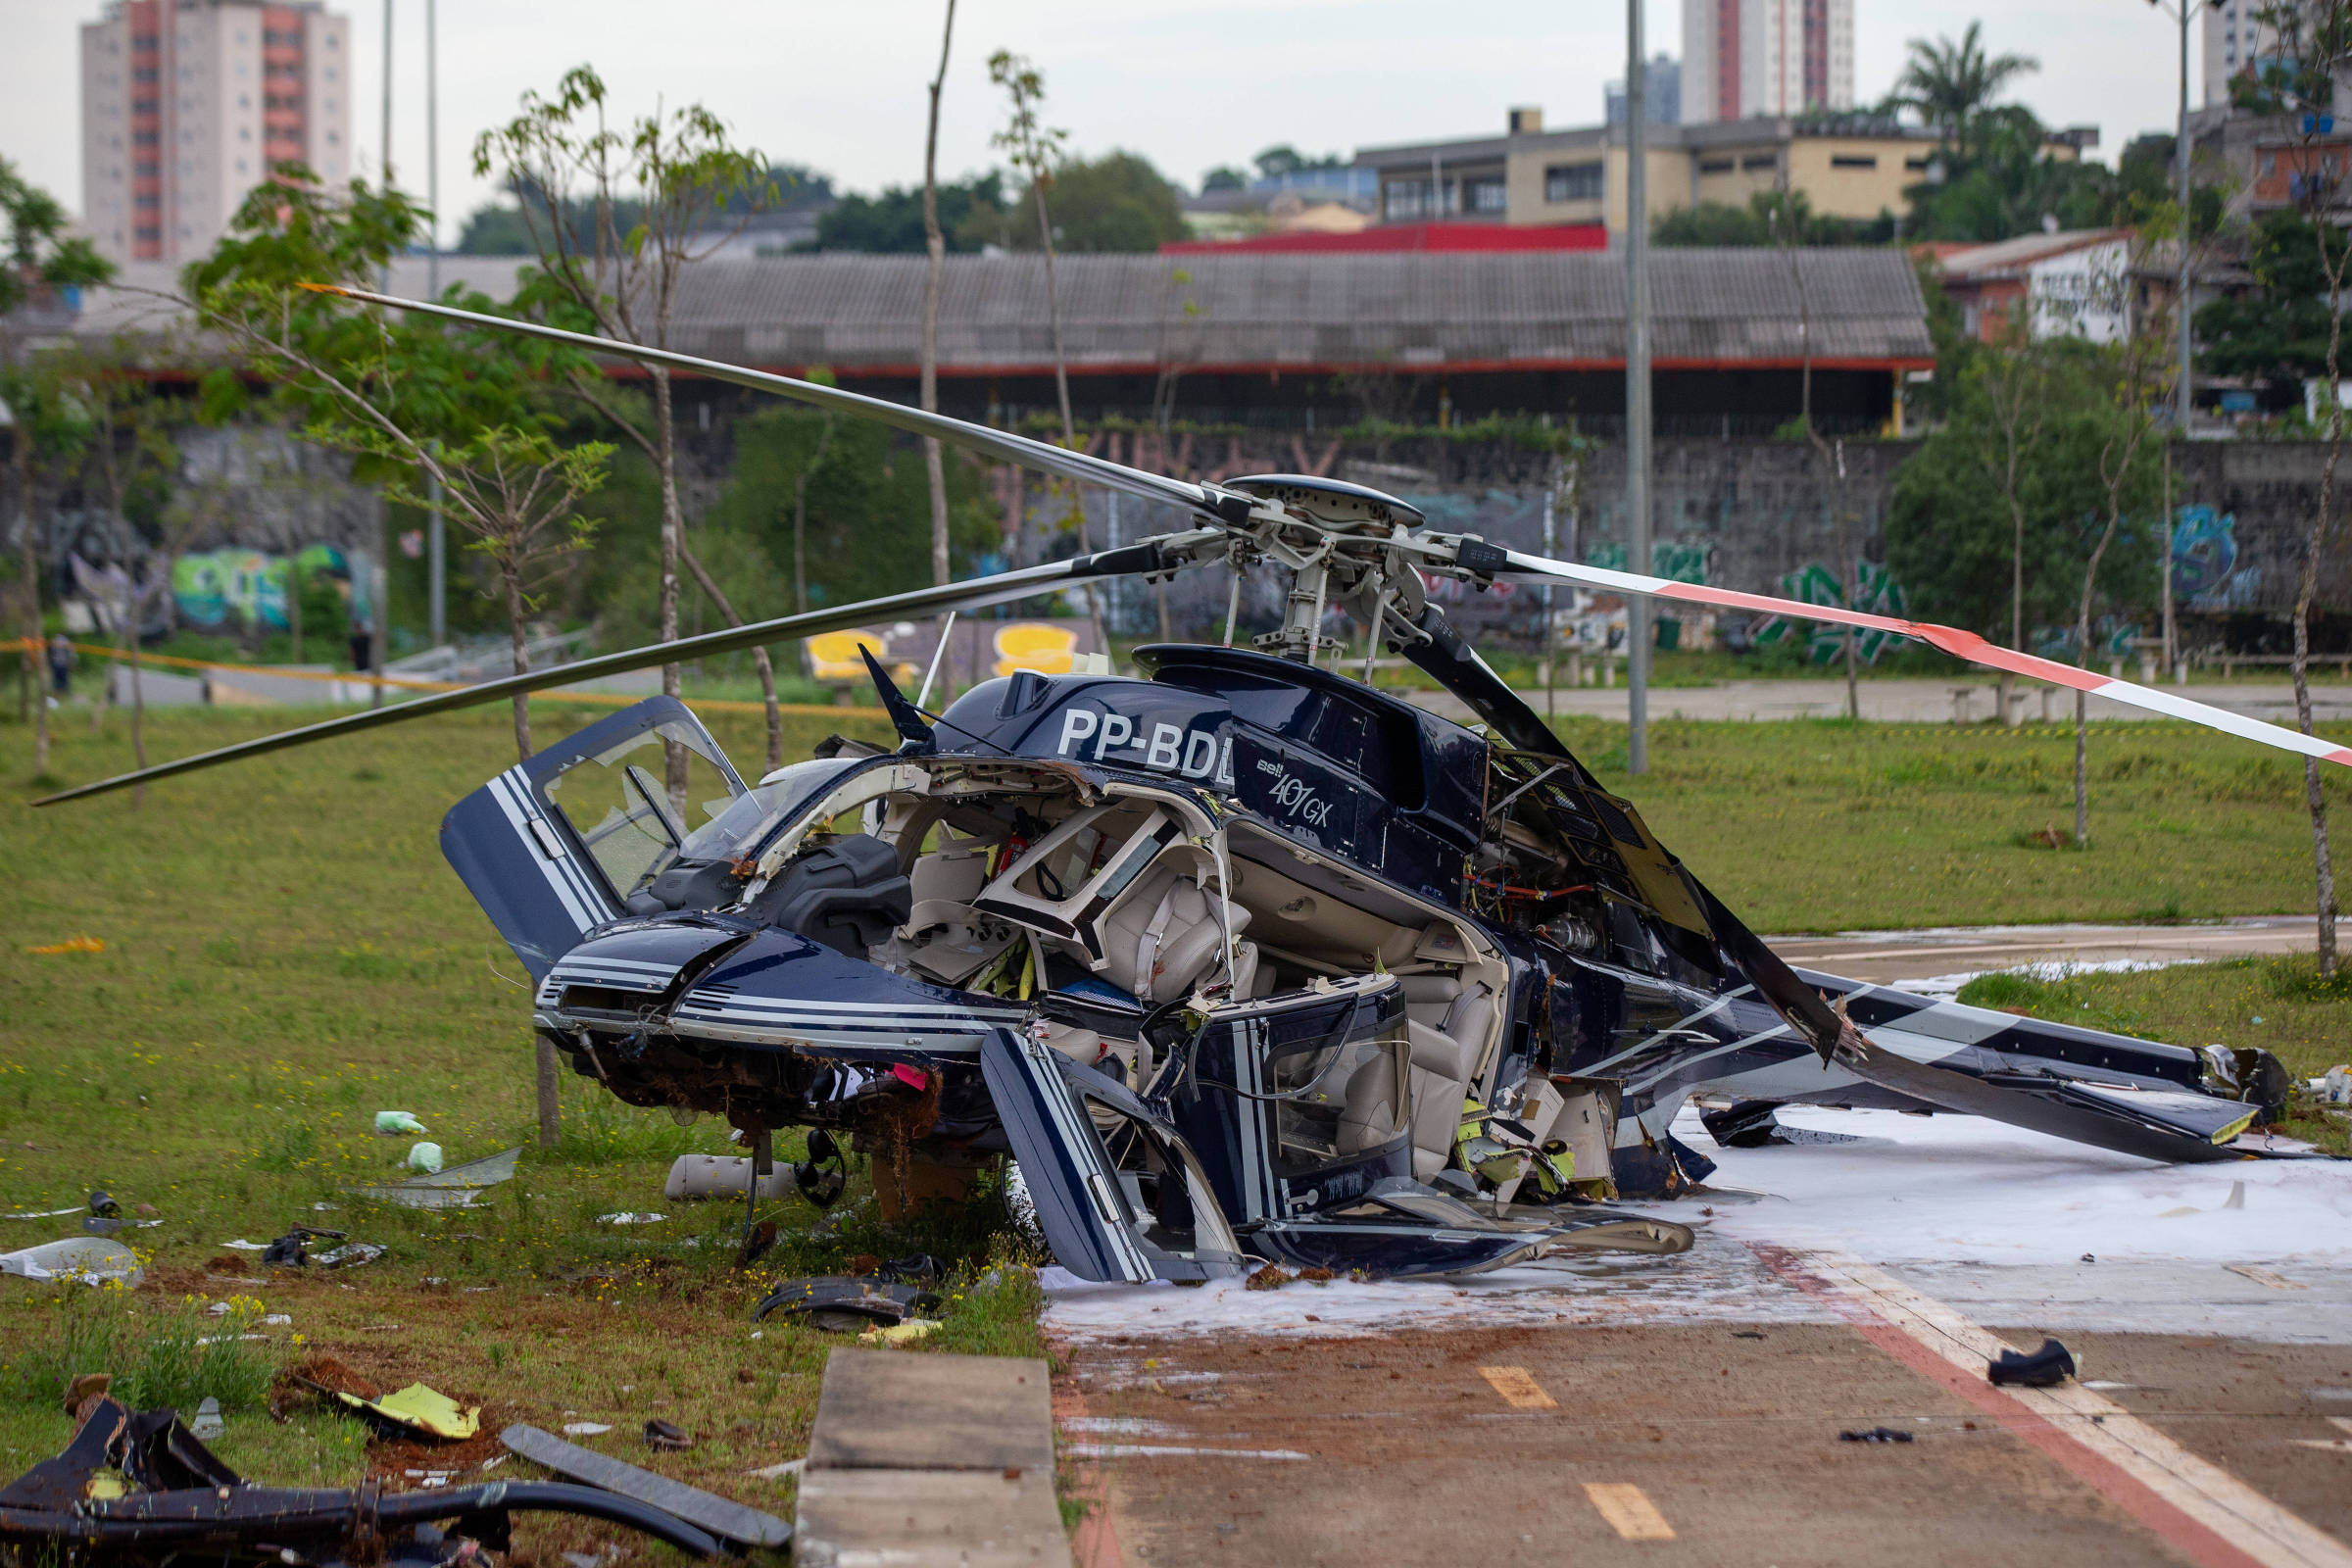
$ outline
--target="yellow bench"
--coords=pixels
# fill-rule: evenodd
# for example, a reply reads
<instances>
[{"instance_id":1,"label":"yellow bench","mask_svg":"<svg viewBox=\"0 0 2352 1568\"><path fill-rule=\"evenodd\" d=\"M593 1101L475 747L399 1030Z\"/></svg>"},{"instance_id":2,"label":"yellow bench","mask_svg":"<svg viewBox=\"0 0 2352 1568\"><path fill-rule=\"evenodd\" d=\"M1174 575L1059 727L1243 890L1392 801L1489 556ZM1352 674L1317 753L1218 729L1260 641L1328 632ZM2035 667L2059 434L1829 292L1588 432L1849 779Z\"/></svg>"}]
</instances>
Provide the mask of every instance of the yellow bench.
<instances>
[{"instance_id":1,"label":"yellow bench","mask_svg":"<svg viewBox=\"0 0 2352 1568\"><path fill-rule=\"evenodd\" d=\"M1024 669L1041 674L1065 674L1071 671L1077 648L1078 634L1070 628L1038 622L1009 622L999 627L994 633L995 674L1004 678Z\"/></svg>"},{"instance_id":2,"label":"yellow bench","mask_svg":"<svg viewBox=\"0 0 2352 1568\"><path fill-rule=\"evenodd\" d=\"M887 636L862 628L819 634L804 639L804 654L810 678L822 684L843 685L864 684L870 679L859 649L868 650L896 683L905 688L918 676L913 664L903 661L893 664L889 658L889 642Z\"/></svg>"}]
</instances>

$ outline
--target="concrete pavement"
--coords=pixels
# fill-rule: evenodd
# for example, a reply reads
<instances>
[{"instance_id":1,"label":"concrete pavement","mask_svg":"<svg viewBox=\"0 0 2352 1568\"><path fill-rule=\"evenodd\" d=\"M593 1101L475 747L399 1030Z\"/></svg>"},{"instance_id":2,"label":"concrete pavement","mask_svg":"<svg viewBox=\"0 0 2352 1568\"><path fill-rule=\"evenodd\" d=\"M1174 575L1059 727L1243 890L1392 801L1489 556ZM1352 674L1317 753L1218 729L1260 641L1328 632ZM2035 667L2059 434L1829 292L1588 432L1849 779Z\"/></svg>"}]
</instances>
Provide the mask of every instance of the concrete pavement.
<instances>
[{"instance_id":1,"label":"concrete pavement","mask_svg":"<svg viewBox=\"0 0 2352 1568\"><path fill-rule=\"evenodd\" d=\"M1653 719L1762 721L1776 719L1840 717L1846 709L1843 681L1817 679L1729 681L1701 687L1651 687L1648 709ZM1883 722L1951 722L1961 715L1977 723L1994 717L1995 685L1989 677L1936 680L1865 679L1857 685L1862 718ZM2164 687L2215 707L2289 728L2296 724L2291 683L2279 681ZM1555 688L1549 699L1553 712L1625 721L1628 696L1621 681L1615 687ZM2072 722L2070 695L2056 688L2028 683L2021 710L2024 722ZM2352 685L2331 681L2312 686L2316 722L2352 722ZM1416 704L1449 718L1466 719L1469 710L1448 692L1401 692ZM2087 714L2093 719L2145 719L2152 716L2142 710L2093 697ZM1539 714L1547 710L1544 691L1523 688L1518 693Z\"/></svg>"},{"instance_id":2,"label":"concrete pavement","mask_svg":"<svg viewBox=\"0 0 2352 1568\"><path fill-rule=\"evenodd\" d=\"M2189 925L2121 926L2086 924L1950 928L1766 938L1768 945L1788 962L1858 980L1889 985L2040 964L2099 965L2179 963L2316 951L2316 920L2300 916L2259 916Z\"/></svg>"}]
</instances>

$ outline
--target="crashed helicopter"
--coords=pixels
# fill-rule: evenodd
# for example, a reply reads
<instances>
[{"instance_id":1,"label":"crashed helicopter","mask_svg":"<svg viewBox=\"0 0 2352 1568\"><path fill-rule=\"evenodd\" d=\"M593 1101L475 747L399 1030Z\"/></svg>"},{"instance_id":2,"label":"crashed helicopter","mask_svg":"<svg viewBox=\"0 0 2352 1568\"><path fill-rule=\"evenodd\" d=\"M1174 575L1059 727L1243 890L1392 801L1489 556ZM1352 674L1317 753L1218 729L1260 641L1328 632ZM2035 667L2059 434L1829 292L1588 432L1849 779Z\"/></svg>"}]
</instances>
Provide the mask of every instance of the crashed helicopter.
<instances>
[{"instance_id":1,"label":"crashed helicopter","mask_svg":"<svg viewBox=\"0 0 2352 1568\"><path fill-rule=\"evenodd\" d=\"M598 658L322 722L59 793L44 805L541 688L884 620L953 614L1107 579L1229 565L1289 574L1282 625L1239 649L1180 643L1137 650L1138 679L1098 669L991 679L933 713L871 667L899 745L827 744L819 756L747 782L684 704L658 697L616 713L499 775L447 813L443 852L533 978L535 1027L574 1067L628 1102L725 1117L769 1172L776 1129L810 1128L800 1186L821 1201L840 1192L841 1140L935 1186L1009 1154L1059 1262L1089 1280L1203 1280L1276 1261L1383 1275L1469 1273L1575 1249L1680 1250L1691 1233L1613 1203L1681 1193L1712 1169L1669 1125L1693 1095L1733 1101L1709 1125L1721 1141L1770 1138L1772 1107L1802 1102L1967 1112L2159 1161L2244 1157L2234 1139L2284 1102L2285 1073L2267 1052L2185 1049L1946 1003L1785 964L1469 649L1426 591L1432 579L1566 584L1866 627L2346 766L2352 750L1998 646L1956 629L1560 562L1436 530L1398 498L1325 478L1278 474L1198 484L784 375L352 289L343 296L779 393L1079 482L1184 508L1196 525L1123 548ZM1325 616L1338 608L1468 705L1476 728L1436 716L1334 668Z\"/></svg>"}]
</instances>

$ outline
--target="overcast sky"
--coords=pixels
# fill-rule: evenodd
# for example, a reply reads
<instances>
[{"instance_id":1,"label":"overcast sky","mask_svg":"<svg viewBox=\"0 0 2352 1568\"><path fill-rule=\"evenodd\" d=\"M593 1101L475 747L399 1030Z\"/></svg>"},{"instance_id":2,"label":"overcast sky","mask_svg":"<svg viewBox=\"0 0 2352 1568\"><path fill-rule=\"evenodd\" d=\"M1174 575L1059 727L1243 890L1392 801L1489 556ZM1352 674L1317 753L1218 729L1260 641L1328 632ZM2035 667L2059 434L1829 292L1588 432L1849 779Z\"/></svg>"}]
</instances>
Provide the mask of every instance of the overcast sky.
<instances>
[{"instance_id":1,"label":"overcast sky","mask_svg":"<svg viewBox=\"0 0 2352 1568\"><path fill-rule=\"evenodd\" d=\"M1385 0L961 0L942 121L942 176L991 166L990 132L1002 115L985 61L999 47L1029 54L1046 73L1049 122L1068 127L1076 150L1134 149L1189 187L1208 169L1284 141L1313 152L1430 137L1498 133L1508 105L1540 105L1551 126L1598 121L1603 79L1623 75L1625 8L1606 0L1480 0L1466 6ZM448 0L439 7L443 235L454 242L460 218L491 194L469 172L472 138L575 63L595 64L626 112L701 99L776 161L807 163L851 190L920 181L925 83L936 63L941 0ZM2108 160L2133 133L2174 123L2178 32L2146 0L1976 0L1962 5L1857 0L1857 94L1867 103L1888 88L1913 35L1958 31L1980 16L1990 48L2036 54L2042 67L2015 95L2052 124L2098 122ZM101 14L102 0L0 0L0 153L77 212L80 204L77 25ZM395 6L394 168L404 186L424 189L423 0L389 0ZM353 22L362 95L353 129L366 172L379 168L382 0L340 0ZM1679 0L1646 0L1651 49L1680 53Z\"/></svg>"}]
</instances>

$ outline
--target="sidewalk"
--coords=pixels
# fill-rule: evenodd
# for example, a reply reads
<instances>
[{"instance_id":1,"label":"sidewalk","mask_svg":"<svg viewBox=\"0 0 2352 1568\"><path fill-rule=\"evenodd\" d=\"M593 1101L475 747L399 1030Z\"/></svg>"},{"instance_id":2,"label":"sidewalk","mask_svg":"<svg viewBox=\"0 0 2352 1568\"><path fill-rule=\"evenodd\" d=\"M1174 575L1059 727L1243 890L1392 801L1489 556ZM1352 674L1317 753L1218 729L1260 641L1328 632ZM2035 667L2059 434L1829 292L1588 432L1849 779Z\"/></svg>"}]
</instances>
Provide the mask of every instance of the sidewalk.
<instances>
[{"instance_id":1,"label":"sidewalk","mask_svg":"<svg viewBox=\"0 0 2352 1568\"><path fill-rule=\"evenodd\" d=\"M1651 687L1648 711L1652 719L1751 720L1841 717L1845 710L1845 684L1833 678L1728 682L1704 687ZM1989 675L1980 680L1865 679L1858 683L1861 717L1878 722L1953 722L1963 700L1968 718L1979 723L1993 718L1996 687ZM2227 710L2291 728L2296 724L2291 682L2163 687ZM1627 692L1622 684L1612 688L1555 688L1549 700L1558 715L1594 716L1623 722L1627 716ZM2025 682L2024 722L2034 723L2047 722L2072 721L2070 693ZM2322 723L2352 722L2352 686L2332 682L2312 686L2315 720ZM1450 694L1434 690L1398 693L1416 704L1448 718L1465 719L1468 709ZM2107 700L2091 698L2087 715L2094 719L2149 719L2157 715ZM1523 687L1518 694L1539 713L1546 712L1546 693ZM1964 688L1969 696L1957 701L1954 694Z\"/></svg>"}]
</instances>

